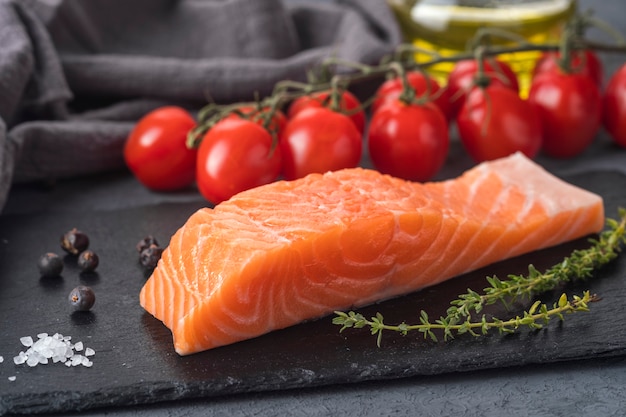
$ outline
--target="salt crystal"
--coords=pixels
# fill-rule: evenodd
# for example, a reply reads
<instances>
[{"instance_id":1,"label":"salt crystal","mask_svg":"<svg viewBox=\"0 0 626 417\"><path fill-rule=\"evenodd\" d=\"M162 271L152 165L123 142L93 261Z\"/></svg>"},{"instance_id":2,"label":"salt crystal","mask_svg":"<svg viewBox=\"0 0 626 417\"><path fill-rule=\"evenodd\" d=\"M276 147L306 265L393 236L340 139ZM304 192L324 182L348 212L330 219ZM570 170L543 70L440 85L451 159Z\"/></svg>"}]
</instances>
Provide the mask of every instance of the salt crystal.
<instances>
[{"instance_id":1,"label":"salt crystal","mask_svg":"<svg viewBox=\"0 0 626 417\"><path fill-rule=\"evenodd\" d=\"M9 375L8 380L12 382L16 380L16 376L10 376Z\"/></svg>"},{"instance_id":2,"label":"salt crystal","mask_svg":"<svg viewBox=\"0 0 626 417\"><path fill-rule=\"evenodd\" d=\"M46 347L39 350L39 351L43 357L44 357L49 359L53 357L54 353L53 349L50 348L50 347Z\"/></svg>"},{"instance_id":3,"label":"salt crystal","mask_svg":"<svg viewBox=\"0 0 626 417\"><path fill-rule=\"evenodd\" d=\"M95 355L95 351L91 348L85 348L84 344L80 341L75 344L70 343L71 336L67 336L57 333L51 336L46 333L39 333L37 341L33 342L32 337L28 336L20 338L21 343L28 348L26 352L22 351L12 359L16 365L26 364L31 367L37 366L38 364L47 365L51 359L53 363L63 362L67 367L83 365L90 368L94 363L86 357ZM85 355L78 354L78 352L85 350ZM0 364L3 360L0 355Z\"/></svg>"},{"instance_id":4,"label":"salt crystal","mask_svg":"<svg viewBox=\"0 0 626 417\"><path fill-rule=\"evenodd\" d=\"M24 347L29 347L33 345L33 341L32 337L28 336L24 337L22 337L21 336L20 341Z\"/></svg>"}]
</instances>

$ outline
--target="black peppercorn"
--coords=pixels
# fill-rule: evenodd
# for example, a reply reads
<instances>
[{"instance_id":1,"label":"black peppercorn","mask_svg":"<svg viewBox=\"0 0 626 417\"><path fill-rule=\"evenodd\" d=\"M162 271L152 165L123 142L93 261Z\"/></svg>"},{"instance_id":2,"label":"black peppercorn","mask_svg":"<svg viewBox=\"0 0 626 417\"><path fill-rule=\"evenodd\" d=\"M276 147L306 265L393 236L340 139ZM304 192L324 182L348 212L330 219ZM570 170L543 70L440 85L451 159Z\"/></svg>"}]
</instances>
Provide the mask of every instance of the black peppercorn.
<instances>
[{"instance_id":1,"label":"black peppercorn","mask_svg":"<svg viewBox=\"0 0 626 417\"><path fill-rule=\"evenodd\" d=\"M77 255L88 248L89 244L89 239L87 235L80 231L74 228L64 234L61 238L61 247L67 252L73 255Z\"/></svg>"},{"instance_id":2,"label":"black peppercorn","mask_svg":"<svg viewBox=\"0 0 626 417\"><path fill-rule=\"evenodd\" d=\"M97 267L99 263L99 258L97 254L91 250L82 251L78 257L77 263L80 269L84 272L90 272L94 271Z\"/></svg>"},{"instance_id":3,"label":"black peppercorn","mask_svg":"<svg viewBox=\"0 0 626 417\"><path fill-rule=\"evenodd\" d=\"M142 251L140 255L140 264L146 268L151 269L155 268L158 262L162 255L163 249L156 245L152 244L147 248Z\"/></svg>"},{"instance_id":4,"label":"black peppercorn","mask_svg":"<svg viewBox=\"0 0 626 417\"><path fill-rule=\"evenodd\" d=\"M95 302L95 293L90 287L81 285L73 289L70 293L68 297L70 304L75 310L80 311L89 311L93 306Z\"/></svg>"},{"instance_id":5,"label":"black peppercorn","mask_svg":"<svg viewBox=\"0 0 626 417\"><path fill-rule=\"evenodd\" d=\"M144 251L146 249L153 245L159 246L159 244L154 236L150 235L148 235L137 243L136 247L138 252L140 253Z\"/></svg>"},{"instance_id":6,"label":"black peppercorn","mask_svg":"<svg viewBox=\"0 0 626 417\"><path fill-rule=\"evenodd\" d=\"M64 267L62 259L56 253L48 252L41 256L38 261L37 265L41 275L44 277L56 277L60 275Z\"/></svg>"}]
</instances>

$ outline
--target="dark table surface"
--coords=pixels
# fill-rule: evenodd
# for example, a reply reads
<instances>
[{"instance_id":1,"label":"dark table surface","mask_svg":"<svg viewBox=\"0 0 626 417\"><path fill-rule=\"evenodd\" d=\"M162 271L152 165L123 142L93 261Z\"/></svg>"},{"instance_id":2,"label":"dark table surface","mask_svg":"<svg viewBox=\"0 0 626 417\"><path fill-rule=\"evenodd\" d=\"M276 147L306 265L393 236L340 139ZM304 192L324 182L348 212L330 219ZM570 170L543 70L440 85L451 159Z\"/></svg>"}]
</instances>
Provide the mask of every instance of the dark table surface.
<instances>
[{"instance_id":1,"label":"dark table surface","mask_svg":"<svg viewBox=\"0 0 626 417\"><path fill-rule=\"evenodd\" d=\"M145 404L130 407L128 400L116 406L86 410L76 414L84 416L231 416L312 415L353 416L404 415L446 416L455 415L478 416L564 416L568 415L609 416L625 415L626 399L623 393L626 386L626 347L623 325L611 326L612 321L622 323L626 317L617 310L614 317L607 317L608 331L593 333L605 336L607 344L616 346L608 355L590 348L588 356L547 354L536 360L499 359L501 366L488 363L489 353L484 353L478 366L450 365L459 358L434 357L444 371L429 374L390 372L372 380L366 378L330 379L314 384L278 384L275 389L267 387L258 392L225 392L216 396L182 396L179 400L159 402L158 392ZM190 210L204 203L194 191L171 194L158 194L147 191L125 172L61 182L50 188L35 186L15 186L0 220L13 238L19 225L7 225L14 219L28 221L24 226L25 233L33 233L35 222L41 222L44 230L55 230L91 214L126 228L125 231L110 230L112 236L120 236L136 227L149 228L159 224L159 212L172 223L170 229L187 212L171 213L172 206ZM610 199L611 187L615 187L615 199L610 203L625 205L622 179L626 177L626 150L614 147L605 133L601 132L592 148L579 158L561 161L541 157L537 160L555 174L583 183L597 184L589 177L595 175L607 183L600 186ZM626 34L626 2L594 3L588 0L580 2L582 8L593 7L598 15ZM3 320L0 347L5 362L0 365L1 387L14 366L8 352L17 347L14 340L6 340L21 323L18 311L13 316L10 326ZM458 143L454 143L449 163L439 177L452 177L472 165ZM41 381L35 372L23 372L19 375L24 391L36 392ZM626 60L622 55L604 54L605 69L608 75ZM624 286L623 261L617 275L602 284ZM99 315L96 325L110 330L119 324ZM10 253L18 253L19 261L30 262L31 251L25 247ZM161 354L168 349L153 349L149 339L141 341L147 352ZM106 234L106 222L96 219L93 224L100 234ZM122 383L132 364L122 363L119 379ZM148 319L141 318L146 328L159 328ZM107 358L107 352L94 356L95 371L100 357ZM70 322L84 330L92 323ZM289 332L278 336L278 340L290 340ZM58 224L49 224L49 218L64 219ZM178 360L168 357L165 363L170 366ZM101 281L108 279L107 269L103 269ZM272 350L272 341L259 344ZM150 213L146 218L137 219L138 213ZM251 348L244 346L236 352L249 352ZM222 349L216 357L229 358ZM280 365L280 358L265 354ZM581 345L585 345L585 334L580 333ZM30 387L23 377L33 377ZM174 398L164 391L163 400ZM117 299L123 309L127 300ZM523 350L534 342L519 345ZM121 213L127 213L129 217L120 220ZM419 352L413 351L409 354L419 358ZM48 415L68 415L65 411ZM598 33L598 38L607 39L605 35ZM31 331L24 327L24 336ZM50 293L55 288L43 288ZM43 395L41 401L51 400ZM619 333L610 334L612 328Z\"/></svg>"}]
</instances>

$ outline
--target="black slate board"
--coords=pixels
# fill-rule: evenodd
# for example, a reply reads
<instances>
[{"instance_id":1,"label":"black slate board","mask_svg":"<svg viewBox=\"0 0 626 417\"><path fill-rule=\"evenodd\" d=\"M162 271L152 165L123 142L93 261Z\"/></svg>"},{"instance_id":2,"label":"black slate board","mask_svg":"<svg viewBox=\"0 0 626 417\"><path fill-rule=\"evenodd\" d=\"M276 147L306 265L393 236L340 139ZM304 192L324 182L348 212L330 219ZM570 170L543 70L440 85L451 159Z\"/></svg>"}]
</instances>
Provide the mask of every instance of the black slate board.
<instances>
[{"instance_id":1,"label":"black slate board","mask_svg":"<svg viewBox=\"0 0 626 417\"><path fill-rule=\"evenodd\" d=\"M0 218L0 354L5 360L0 365L0 413L31 414L150 403L171 400L387 379L600 357L620 356L626 353L626 314L621 307L626 291L626 261L622 258L600 271L591 282L571 284L544 296L546 301L554 302L563 290L573 292L588 289L601 295L604 300L593 305L591 313L568 316L564 323L553 322L545 330L502 336L494 334L482 338L460 337L450 342L430 342L416 334L405 337L390 333L385 335L381 349L377 348L373 337L366 330L339 332L329 317L279 331L251 340L186 357L180 357L173 351L170 333L160 322L142 311L136 297L146 277L138 263L134 245L144 235L153 233L164 242L202 203L190 202L182 204L164 204L109 211L48 211L26 214L11 213ZM444 312L452 296L464 292L467 287L484 288L484 275L522 273L530 262L541 269L558 262L573 249L589 246L585 238L564 245L499 263L423 291L362 309L367 316L379 311L390 321L414 318L422 307L434 317ZM14 365L12 359L22 349L19 337L59 331L96 349L93 368L68 368L59 364L33 367ZM40 279L35 264L37 257L46 251L58 251L59 235L73 227L81 228L90 235L93 249L100 253L101 263L95 275L81 276L70 258L60 279ZM618 206L626 206L626 176L616 172L592 172L564 178L604 196L608 216L616 216ZM92 314L70 314L66 299L67 293L80 282L93 286L98 298ZM499 307L490 311L499 316L506 315Z\"/></svg>"}]
</instances>

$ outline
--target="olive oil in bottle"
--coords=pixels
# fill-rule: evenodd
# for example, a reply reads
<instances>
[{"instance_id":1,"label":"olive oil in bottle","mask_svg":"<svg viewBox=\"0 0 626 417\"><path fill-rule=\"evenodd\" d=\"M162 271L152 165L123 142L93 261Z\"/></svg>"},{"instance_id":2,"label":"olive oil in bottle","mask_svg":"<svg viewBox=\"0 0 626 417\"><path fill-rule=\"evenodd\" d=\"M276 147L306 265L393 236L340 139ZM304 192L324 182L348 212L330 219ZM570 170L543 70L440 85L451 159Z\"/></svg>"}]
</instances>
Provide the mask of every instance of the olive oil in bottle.
<instances>
[{"instance_id":1,"label":"olive oil in bottle","mask_svg":"<svg viewBox=\"0 0 626 417\"><path fill-rule=\"evenodd\" d=\"M467 51L468 42L474 37L479 29L490 28L515 34L532 43L545 44L554 44L558 43L566 22L576 9L576 0L387 0L395 14L403 32L406 41L425 51L416 53L417 63L431 60L433 56L425 52L432 51L444 57ZM518 75L522 94L526 95L532 69L539 52L518 52L500 56L509 63ZM445 83L446 78L454 64L450 63L441 63L428 68L439 81ZM489 42L493 45L511 45L515 42L498 36L489 36Z\"/></svg>"}]
</instances>

